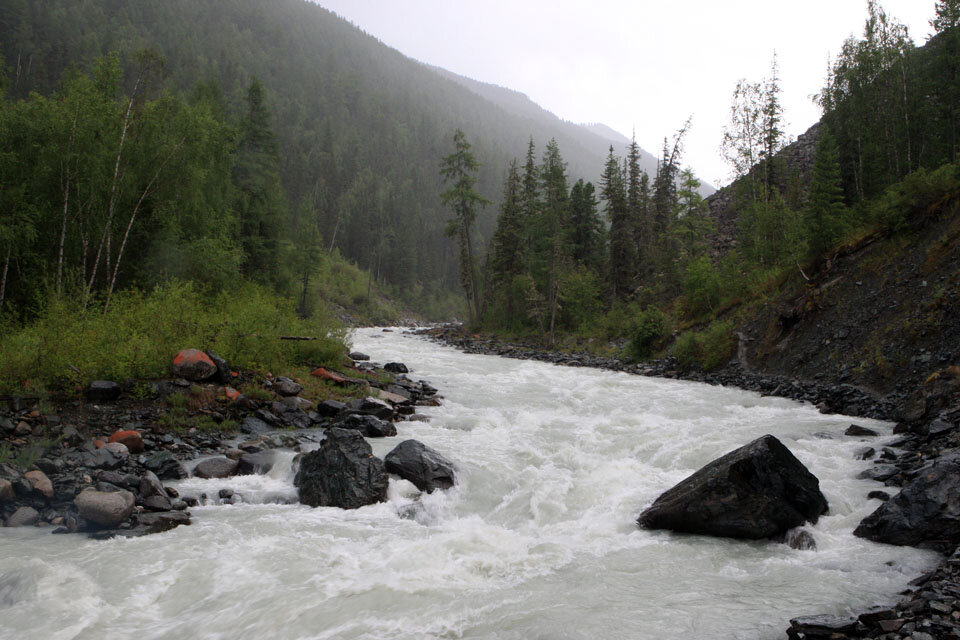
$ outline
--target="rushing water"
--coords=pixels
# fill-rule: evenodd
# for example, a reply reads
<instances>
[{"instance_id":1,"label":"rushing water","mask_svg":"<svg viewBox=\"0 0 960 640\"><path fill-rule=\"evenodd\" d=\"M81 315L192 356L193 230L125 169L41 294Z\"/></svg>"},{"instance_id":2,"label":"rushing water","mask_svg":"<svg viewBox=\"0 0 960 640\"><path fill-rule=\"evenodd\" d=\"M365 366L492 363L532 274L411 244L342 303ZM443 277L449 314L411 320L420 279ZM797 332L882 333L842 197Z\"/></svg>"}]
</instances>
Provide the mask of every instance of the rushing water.
<instances>
[{"instance_id":1,"label":"rushing water","mask_svg":"<svg viewBox=\"0 0 960 640\"><path fill-rule=\"evenodd\" d=\"M370 441L381 457L403 439L417 438L458 463L459 486L415 500L416 490L407 481L391 481L389 502L352 511L277 503L295 496L288 453L268 476L218 480L189 479L178 484L181 492L215 495L221 486L235 489L247 503L193 508L194 525L139 539L100 541L23 529L0 531L0 638L279 639L373 639L494 638L498 640L780 638L790 616L814 613L841 613L894 600L898 591L935 562L935 555L914 549L879 545L853 537L851 531L878 503L864 497L879 484L854 478L868 463L852 460L862 442L841 436L851 419L820 414L812 407L727 388L459 353L400 333L358 330L353 346L381 362L402 361L412 368L411 378L429 380L445 397L442 407L421 409L430 421L398 423L399 437ZM801 552L773 542L745 542L640 530L633 523L640 510L665 490L707 462L767 432L776 435L820 480L831 509L812 530L819 550ZM890 432L887 424L857 418L857 423Z\"/></svg>"}]
</instances>

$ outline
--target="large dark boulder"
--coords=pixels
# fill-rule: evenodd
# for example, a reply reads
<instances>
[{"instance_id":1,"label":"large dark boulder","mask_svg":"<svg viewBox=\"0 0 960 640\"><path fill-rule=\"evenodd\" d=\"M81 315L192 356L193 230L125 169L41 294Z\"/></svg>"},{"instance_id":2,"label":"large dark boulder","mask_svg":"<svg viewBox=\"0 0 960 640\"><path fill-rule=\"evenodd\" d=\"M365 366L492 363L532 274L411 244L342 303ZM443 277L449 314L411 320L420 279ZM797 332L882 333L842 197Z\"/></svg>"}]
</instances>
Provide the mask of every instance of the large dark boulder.
<instances>
[{"instance_id":1,"label":"large dark boulder","mask_svg":"<svg viewBox=\"0 0 960 640\"><path fill-rule=\"evenodd\" d=\"M808 521L816 522L819 516L827 511L827 501L819 489L819 481L781 442L771 435L766 435L711 462L663 494L639 516L638 522L642 527L718 536L757 539L777 536Z\"/></svg>"},{"instance_id":2,"label":"large dark boulder","mask_svg":"<svg viewBox=\"0 0 960 640\"><path fill-rule=\"evenodd\" d=\"M365 505L385 501L388 481L383 461L373 456L372 449L360 433L354 430L333 428L326 431L326 436L318 449L303 455L294 483L299 490L299 502L312 506L333 506L348 509L358 508Z\"/></svg>"},{"instance_id":3,"label":"large dark boulder","mask_svg":"<svg viewBox=\"0 0 960 640\"><path fill-rule=\"evenodd\" d=\"M144 466L149 470L155 473L160 480L176 480L188 477L188 473L184 466L179 462L171 452L167 451L160 451L149 456L145 459Z\"/></svg>"},{"instance_id":4,"label":"large dark boulder","mask_svg":"<svg viewBox=\"0 0 960 640\"><path fill-rule=\"evenodd\" d=\"M902 489L899 494L885 502L861 522L853 534L878 542L900 545L917 546L926 543L940 543L945 540L954 545L960 542L960 455L953 455L942 459L922 469Z\"/></svg>"},{"instance_id":5,"label":"large dark boulder","mask_svg":"<svg viewBox=\"0 0 960 640\"><path fill-rule=\"evenodd\" d=\"M121 385L113 381L95 380L90 383L84 391L85 398L92 402L110 402L119 398L121 391Z\"/></svg>"},{"instance_id":6,"label":"large dark boulder","mask_svg":"<svg viewBox=\"0 0 960 640\"><path fill-rule=\"evenodd\" d=\"M386 470L410 481L422 491L431 492L438 489L448 489L455 484L455 473L453 463L431 448L416 440L411 439L401 443L385 456Z\"/></svg>"}]
</instances>

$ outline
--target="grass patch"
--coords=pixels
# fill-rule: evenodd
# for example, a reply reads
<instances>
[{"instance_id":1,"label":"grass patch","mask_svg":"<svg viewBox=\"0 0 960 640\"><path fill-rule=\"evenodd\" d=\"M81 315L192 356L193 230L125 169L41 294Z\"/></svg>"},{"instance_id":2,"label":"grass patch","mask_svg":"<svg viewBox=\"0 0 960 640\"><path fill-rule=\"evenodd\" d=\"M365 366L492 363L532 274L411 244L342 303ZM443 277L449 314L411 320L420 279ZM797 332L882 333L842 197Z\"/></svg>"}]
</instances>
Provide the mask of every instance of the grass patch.
<instances>
[{"instance_id":1,"label":"grass patch","mask_svg":"<svg viewBox=\"0 0 960 640\"><path fill-rule=\"evenodd\" d=\"M676 341L673 347L673 352L681 366L688 368L698 367L705 371L710 371L726 364L732 356L734 347L733 322L729 321L716 321L704 330L700 332L689 331L681 335Z\"/></svg>"},{"instance_id":2,"label":"grass patch","mask_svg":"<svg viewBox=\"0 0 960 640\"><path fill-rule=\"evenodd\" d=\"M92 379L126 380L159 378L169 375L170 362L178 350L189 347L214 351L236 367L260 371L283 370L305 364L338 363L345 352L345 333L338 323L321 315L302 320L295 312L292 303L254 284L245 284L216 295L207 295L192 283L172 283L147 293L125 292L115 297L108 311L92 306L84 310L73 300L51 298L39 318L27 326L8 329L0 340L0 392L13 393L41 386L47 390L75 392ZM281 335L313 336L317 340L297 341L278 340Z\"/></svg>"}]
</instances>

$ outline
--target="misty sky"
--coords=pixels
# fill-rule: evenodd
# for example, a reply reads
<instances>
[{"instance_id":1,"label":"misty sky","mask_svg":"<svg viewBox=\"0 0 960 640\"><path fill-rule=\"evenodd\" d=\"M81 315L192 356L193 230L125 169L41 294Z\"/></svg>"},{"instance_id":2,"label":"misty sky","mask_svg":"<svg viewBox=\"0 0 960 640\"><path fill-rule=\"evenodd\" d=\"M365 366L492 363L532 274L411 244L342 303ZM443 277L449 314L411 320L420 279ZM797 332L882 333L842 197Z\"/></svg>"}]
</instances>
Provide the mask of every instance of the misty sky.
<instances>
[{"instance_id":1,"label":"misty sky","mask_svg":"<svg viewBox=\"0 0 960 640\"><path fill-rule=\"evenodd\" d=\"M808 98L822 87L829 55L835 55L848 35L861 35L866 14L866 0L808 0L802 3L779 0L594 0L588 4L550 0L488 0L469 2L454 0L314 0L407 55L466 76L518 90L561 118L577 122L603 122L629 137L634 127L639 145L657 155L665 135L671 135L692 114L693 127L687 139L684 164L692 166L702 178L719 185L729 183L729 171L718 151L735 84L740 77L757 82L767 75L774 49L778 55L788 133L795 137L819 119L819 110ZM934 12L935 0L881 0L888 13L907 25L915 42L922 44L931 30L928 23Z\"/></svg>"}]
</instances>

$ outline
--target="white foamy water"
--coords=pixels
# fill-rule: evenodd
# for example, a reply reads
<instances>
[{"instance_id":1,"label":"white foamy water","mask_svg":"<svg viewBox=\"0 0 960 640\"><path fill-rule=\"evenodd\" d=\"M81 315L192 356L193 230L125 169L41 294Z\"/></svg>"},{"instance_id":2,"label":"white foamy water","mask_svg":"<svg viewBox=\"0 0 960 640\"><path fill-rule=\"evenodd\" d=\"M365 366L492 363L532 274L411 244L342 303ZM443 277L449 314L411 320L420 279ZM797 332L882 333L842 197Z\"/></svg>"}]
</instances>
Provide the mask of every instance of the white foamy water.
<instances>
[{"instance_id":1,"label":"white foamy water","mask_svg":"<svg viewBox=\"0 0 960 640\"><path fill-rule=\"evenodd\" d=\"M417 438L458 463L459 486L415 500L410 483L391 481L389 502L352 511L275 503L295 496L289 462L294 454L285 452L268 476L179 482L180 492L215 496L221 487L233 488L247 503L193 508L194 524L161 535L101 542L22 529L0 531L0 638L279 639L470 639L524 640L781 638L789 616L817 613L843 613L894 600L909 580L932 567L938 557L915 549L878 545L851 536L852 528L879 504L864 497L880 484L854 478L869 463L852 460L854 451L865 443L841 435L852 419L821 415L812 407L726 388L484 356L466 355L407 336L370 329L356 332L354 346L380 362L402 361L412 368L411 378L429 380L445 398L442 407L420 409L431 421L398 424L399 436L370 442L381 457L403 439ZM820 479L831 511L810 529L819 544L815 553L768 542L747 542L639 530L634 523L639 512L665 490L711 460L768 432L776 436ZM888 432L890 425L857 418L855 422ZM812 436L820 431L838 435L833 441Z\"/></svg>"}]
</instances>

